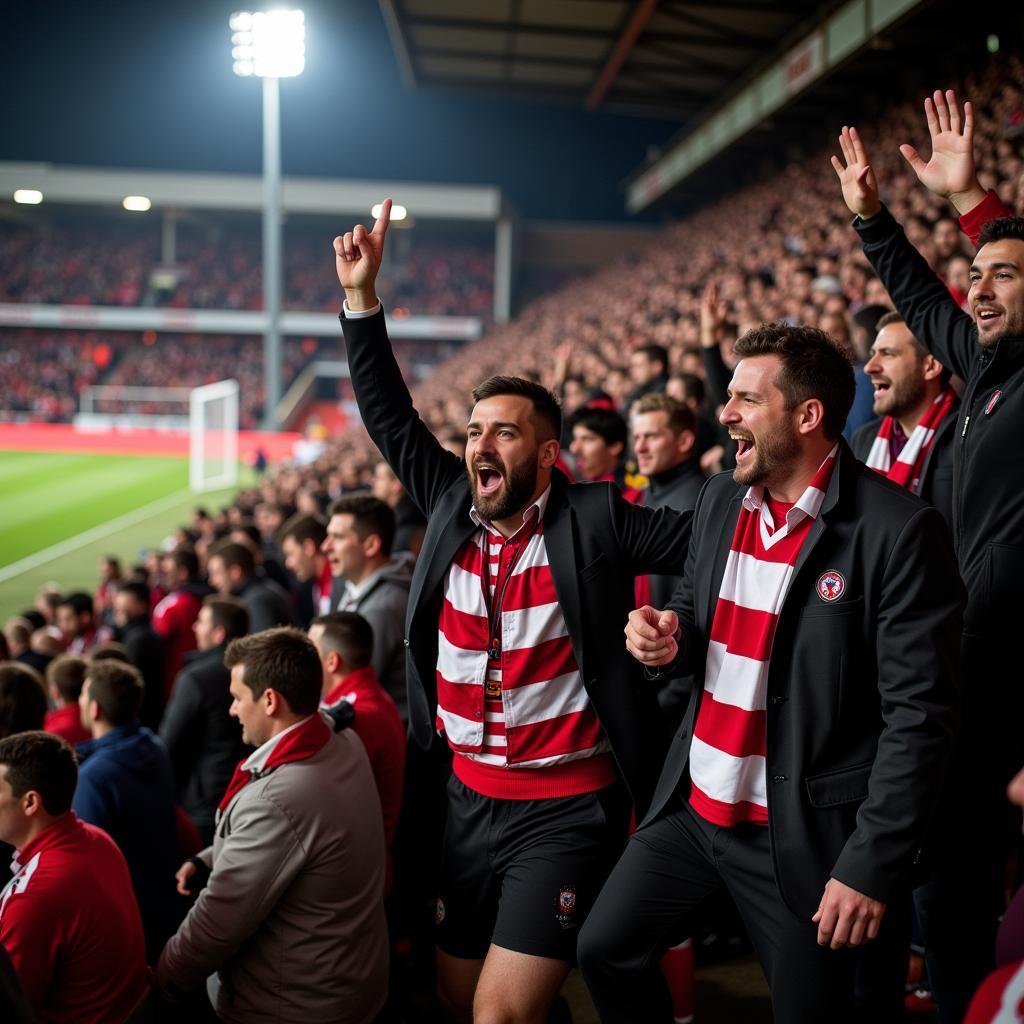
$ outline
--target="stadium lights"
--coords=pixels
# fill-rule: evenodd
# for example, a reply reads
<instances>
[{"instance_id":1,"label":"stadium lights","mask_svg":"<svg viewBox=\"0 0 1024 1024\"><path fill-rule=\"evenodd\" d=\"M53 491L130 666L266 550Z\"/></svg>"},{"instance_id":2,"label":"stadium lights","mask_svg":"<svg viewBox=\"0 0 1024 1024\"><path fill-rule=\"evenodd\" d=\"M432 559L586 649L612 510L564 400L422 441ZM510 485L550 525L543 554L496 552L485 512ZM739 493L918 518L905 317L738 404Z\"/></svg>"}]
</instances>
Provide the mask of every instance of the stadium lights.
<instances>
[{"instance_id":1,"label":"stadium lights","mask_svg":"<svg viewBox=\"0 0 1024 1024\"><path fill-rule=\"evenodd\" d=\"M408 215L407 208L399 204L393 204L390 219L392 221L400 221L405 220ZM371 209L371 216L375 219L379 217L382 209L382 204L375 204Z\"/></svg>"},{"instance_id":2,"label":"stadium lights","mask_svg":"<svg viewBox=\"0 0 1024 1024\"><path fill-rule=\"evenodd\" d=\"M305 27L303 11L275 9L267 11L239 11L229 16L234 74L244 77L256 76L262 79L264 201L263 210L263 304L266 323L263 348L265 385L264 427L270 430L278 429L277 412L281 397L281 301L282 287L281 256L281 175L279 79L293 77L302 73L305 63Z\"/></svg>"},{"instance_id":3,"label":"stadium lights","mask_svg":"<svg viewBox=\"0 0 1024 1024\"><path fill-rule=\"evenodd\" d=\"M151 201L148 197L142 196L131 195L125 197L122 203L124 209L129 211L138 212L145 212L150 210L152 205Z\"/></svg>"},{"instance_id":4,"label":"stadium lights","mask_svg":"<svg viewBox=\"0 0 1024 1024\"><path fill-rule=\"evenodd\" d=\"M43 200L43 194L41 191L32 189L16 189L13 194L13 199L15 203L29 205L39 205Z\"/></svg>"},{"instance_id":5,"label":"stadium lights","mask_svg":"<svg viewBox=\"0 0 1024 1024\"><path fill-rule=\"evenodd\" d=\"M235 74L245 77L278 78L295 77L303 72L305 60L305 38L304 15L301 10L272 10L263 12L238 11L230 16L229 23L232 33L232 54Z\"/></svg>"}]
</instances>

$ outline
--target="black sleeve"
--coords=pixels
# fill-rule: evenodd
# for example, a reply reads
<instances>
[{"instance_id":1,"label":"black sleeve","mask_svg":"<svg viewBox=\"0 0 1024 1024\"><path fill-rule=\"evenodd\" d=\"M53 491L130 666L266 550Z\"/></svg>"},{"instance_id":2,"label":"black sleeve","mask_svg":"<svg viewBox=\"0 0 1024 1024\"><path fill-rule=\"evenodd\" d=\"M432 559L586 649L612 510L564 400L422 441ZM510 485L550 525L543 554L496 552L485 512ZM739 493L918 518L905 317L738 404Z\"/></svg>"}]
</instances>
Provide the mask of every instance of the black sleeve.
<instances>
[{"instance_id":1,"label":"black sleeve","mask_svg":"<svg viewBox=\"0 0 1024 1024\"><path fill-rule=\"evenodd\" d=\"M346 342L351 380L362 419L371 438L421 513L428 517L437 502L451 484L465 475L465 462L443 448L417 414L388 339L383 310L370 317L351 319L342 315L340 319Z\"/></svg>"},{"instance_id":2,"label":"black sleeve","mask_svg":"<svg viewBox=\"0 0 1024 1024\"><path fill-rule=\"evenodd\" d=\"M731 374L723 358L720 344L710 347L702 347L702 352L705 370L708 395L713 409L726 404L728 400L728 390L731 379Z\"/></svg>"},{"instance_id":3,"label":"black sleeve","mask_svg":"<svg viewBox=\"0 0 1024 1024\"><path fill-rule=\"evenodd\" d=\"M966 381L977 351L976 329L972 318L962 310L916 248L908 241L901 227L883 205L881 212L866 220L855 218L854 227L859 233L864 251L910 330L944 366Z\"/></svg>"},{"instance_id":4,"label":"black sleeve","mask_svg":"<svg viewBox=\"0 0 1024 1024\"><path fill-rule=\"evenodd\" d=\"M692 521L692 512L663 507L656 509L635 505L625 500L615 487L608 486L612 520L615 525L618 541L636 574L648 573L678 575L685 561L690 540Z\"/></svg>"},{"instance_id":5,"label":"black sleeve","mask_svg":"<svg viewBox=\"0 0 1024 1024\"><path fill-rule=\"evenodd\" d=\"M171 697L160 725L159 733L170 758L179 792L191 776L204 742L203 729L202 701L199 688L187 670L180 672L174 684Z\"/></svg>"}]
</instances>

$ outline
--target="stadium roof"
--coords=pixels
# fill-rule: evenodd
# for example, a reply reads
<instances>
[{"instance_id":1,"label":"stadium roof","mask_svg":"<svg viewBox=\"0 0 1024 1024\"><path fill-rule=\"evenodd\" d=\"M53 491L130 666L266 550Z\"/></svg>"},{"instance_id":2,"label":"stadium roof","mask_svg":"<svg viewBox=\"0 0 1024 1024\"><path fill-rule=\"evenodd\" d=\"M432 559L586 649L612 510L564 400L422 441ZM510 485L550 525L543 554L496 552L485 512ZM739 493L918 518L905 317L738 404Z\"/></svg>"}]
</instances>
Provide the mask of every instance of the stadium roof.
<instances>
[{"instance_id":1,"label":"stadium roof","mask_svg":"<svg viewBox=\"0 0 1024 1024\"><path fill-rule=\"evenodd\" d=\"M442 88L478 93L488 91L529 99L553 99L597 109L689 120L797 29L821 5L819 0L564 0L379 0L406 80L411 87Z\"/></svg>"}]
</instances>

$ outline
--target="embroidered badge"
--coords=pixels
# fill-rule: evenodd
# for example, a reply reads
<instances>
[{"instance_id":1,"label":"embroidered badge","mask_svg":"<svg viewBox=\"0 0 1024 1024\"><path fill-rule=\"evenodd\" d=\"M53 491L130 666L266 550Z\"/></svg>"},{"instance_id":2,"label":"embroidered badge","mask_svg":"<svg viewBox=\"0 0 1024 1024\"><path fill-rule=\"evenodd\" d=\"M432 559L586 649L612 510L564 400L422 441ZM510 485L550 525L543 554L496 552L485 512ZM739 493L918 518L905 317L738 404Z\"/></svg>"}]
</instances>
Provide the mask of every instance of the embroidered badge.
<instances>
[{"instance_id":1,"label":"embroidered badge","mask_svg":"<svg viewBox=\"0 0 1024 1024\"><path fill-rule=\"evenodd\" d=\"M569 888L562 888L559 893L558 900L558 911L556 918L564 930L575 926L574 914L576 907L576 894L575 889Z\"/></svg>"},{"instance_id":2,"label":"embroidered badge","mask_svg":"<svg viewBox=\"0 0 1024 1024\"><path fill-rule=\"evenodd\" d=\"M442 924L446 915L446 909L442 899L438 898L436 902L435 913L435 924L438 925Z\"/></svg>"},{"instance_id":3,"label":"embroidered badge","mask_svg":"<svg viewBox=\"0 0 1024 1024\"><path fill-rule=\"evenodd\" d=\"M822 574L817 581L817 594L823 600L829 602L838 600L846 590L846 582L842 574L834 570L829 570Z\"/></svg>"}]
</instances>

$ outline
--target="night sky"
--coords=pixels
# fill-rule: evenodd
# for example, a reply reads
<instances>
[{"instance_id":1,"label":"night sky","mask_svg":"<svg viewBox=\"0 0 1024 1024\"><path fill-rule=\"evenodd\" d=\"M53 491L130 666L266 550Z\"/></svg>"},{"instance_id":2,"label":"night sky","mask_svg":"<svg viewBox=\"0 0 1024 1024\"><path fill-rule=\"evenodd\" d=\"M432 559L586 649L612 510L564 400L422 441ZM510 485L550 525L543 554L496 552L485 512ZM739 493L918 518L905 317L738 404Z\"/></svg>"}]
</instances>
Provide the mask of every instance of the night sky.
<instances>
[{"instance_id":1,"label":"night sky","mask_svg":"<svg viewBox=\"0 0 1024 1024\"><path fill-rule=\"evenodd\" d=\"M284 174L490 184L502 186L525 217L536 220L625 220L622 180L643 161L648 145L664 144L679 128L673 122L585 112L581 109L409 90L405 87L376 0L314 0L303 4L307 29L306 69L300 78L281 82ZM261 167L261 105L259 80L237 78L231 71L229 14L245 1L189 0L167 3L79 0L72 2L23 1L6 7L0 45L3 88L0 106L0 160L173 170L258 173Z\"/></svg>"}]
</instances>

